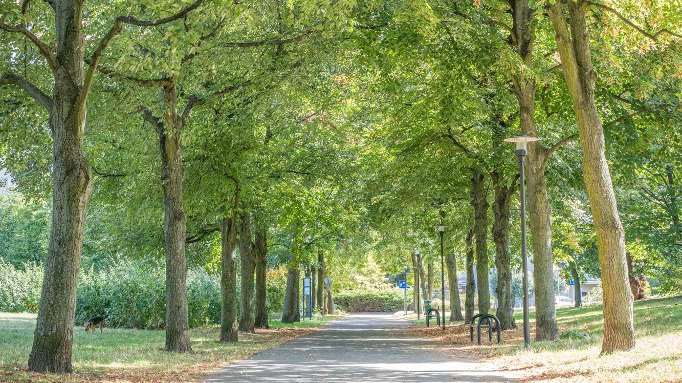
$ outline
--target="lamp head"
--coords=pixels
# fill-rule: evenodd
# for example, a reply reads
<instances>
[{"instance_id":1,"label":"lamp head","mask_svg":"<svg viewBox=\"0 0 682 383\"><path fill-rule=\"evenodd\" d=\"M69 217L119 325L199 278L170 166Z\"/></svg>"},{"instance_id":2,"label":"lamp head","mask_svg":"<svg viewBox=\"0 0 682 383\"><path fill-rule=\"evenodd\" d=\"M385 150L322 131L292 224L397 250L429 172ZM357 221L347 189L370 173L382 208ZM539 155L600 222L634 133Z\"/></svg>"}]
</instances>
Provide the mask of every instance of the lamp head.
<instances>
[{"instance_id":1,"label":"lamp head","mask_svg":"<svg viewBox=\"0 0 682 383\"><path fill-rule=\"evenodd\" d=\"M516 136L504 139L505 142L511 142L516 144L516 155L523 156L527 155L527 142L533 142L541 140L537 137L523 135L519 135L521 136Z\"/></svg>"}]
</instances>

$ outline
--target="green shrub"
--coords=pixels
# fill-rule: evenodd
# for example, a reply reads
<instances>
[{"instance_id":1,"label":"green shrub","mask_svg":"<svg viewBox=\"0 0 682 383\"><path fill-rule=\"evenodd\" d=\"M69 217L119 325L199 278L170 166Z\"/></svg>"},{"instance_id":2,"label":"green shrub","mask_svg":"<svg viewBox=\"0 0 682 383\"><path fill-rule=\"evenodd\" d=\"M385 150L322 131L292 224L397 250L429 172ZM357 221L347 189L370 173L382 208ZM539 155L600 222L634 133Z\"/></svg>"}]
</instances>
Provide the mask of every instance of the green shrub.
<instances>
[{"instance_id":1,"label":"green shrub","mask_svg":"<svg viewBox=\"0 0 682 383\"><path fill-rule=\"evenodd\" d=\"M42 266L31 263L25 264L24 270L16 269L12 264L0 259L0 311L17 312L37 312L41 291L42 280L44 274Z\"/></svg>"},{"instance_id":2,"label":"green shrub","mask_svg":"<svg viewBox=\"0 0 682 383\"><path fill-rule=\"evenodd\" d=\"M402 289L392 288L392 289L373 291L343 291L334 295L334 303L341 309L348 312L390 312L402 310L404 307L404 297ZM408 294L408 306L411 301L411 294Z\"/></svg>"},{"instance_id":3,"label":"green shrub","mask_svg":"<svg viewBox=\"0 0 682 383\"><path fill-rule=\"evenodd\" d=\"M79 282L76 313L76 323L80 324L89 317L100 315L106 316L107 326L114 327L153 329L163 329L165 322L165 272L163 266L144 264L140 262L121 261L106 271L83 273ZM204 270L190 269L188 275L189 326L194 327L220 322L220 288L218 275L208 275Z\"/></svg>"},{"instance_id":4,"label":"green shrub","mask_svg":"<svg viewBox=\"0 0 682 383\"><path fill-rule=\"evenodd\" d=\"M268 313L282 313L286 291L287 267L281 267L277 269L268 271L266 278L266 293Z\"/></svg>"}]
</instances>

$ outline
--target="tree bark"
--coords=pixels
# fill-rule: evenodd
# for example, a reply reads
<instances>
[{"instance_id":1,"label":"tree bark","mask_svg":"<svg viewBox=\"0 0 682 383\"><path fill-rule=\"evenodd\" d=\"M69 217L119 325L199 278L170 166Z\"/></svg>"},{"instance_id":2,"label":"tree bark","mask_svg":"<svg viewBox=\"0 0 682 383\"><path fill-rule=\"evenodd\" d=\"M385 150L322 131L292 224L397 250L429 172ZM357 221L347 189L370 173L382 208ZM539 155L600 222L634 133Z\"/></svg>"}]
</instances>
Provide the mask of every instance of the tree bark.
<instances>
[{"instance_id":1,"label":"tree bark","mask_svg":"<svg viewBox=\"0 0 682 383\"><path fill-rule=\"evenodd\" d=\"M269 326L268 320L269 318L267 306L267 274L266 269L267 263L267 228L259 226L255 234L255 245L254 249L256 265L255 266L256 282L255 315L254 324L256 328L268 328Z\"/></svg>"},{"instance_id":2,"label":"tree bark","mask_svg":"<svg viewBox=\"0 0 682 383\"><path fill-rule=\"evenodd\" d=\"M417 258L416 254L412 253L411 255L413 275L413 287L412 291L413 293L413 297L412 308L415 313L417 312L417 304L419 301L420 307L422 307L419 294L419 289L417 288L418 282L418 278L417 274L419 269L418 270Z\"/></svg>"},{"instance_id":3,"label":"tree bark","mask_svg":"<svg viewBox=\"0 0 682 383\"><path fill-rule=\"evenodd\" d=\"M237 214L233 213L232 218L225 218L221 220L221 293L222 298L221 303L221 319L220 342L238 342L238 310L236 282L237 268L237 257L236 222L238 218Z\"/></svg>"},{"instance_id":4,"label":"tree bark","mask_svg":"<svg viewBox=\"0 0 682 383\"><path fill-rule=\"evenodd\" d=\"M322 311L323 315L327 313L325 311L324 300L324 280L326 272L326 267L324 259L324 253L322 250L318 250L318 260L319 270L317 276L317 292L316 296L317 300L316 306Z\"/></svg>"},{"instance_id":5,"label":"tree bark","mask_svg":"<svg viewBox=\"0 0 682 383\"><path fill-rule=\"evenodd\" d=\"M528 156L525 162L526 181L528 197L530 233L531 245L533 252L536 317L536 340L555 340L558 334L558 328L555 309L555 298L553 272L553 260L551 236L551 215L545 174L549 155L549 151L536 142L529 144ZM529 0L514 0L510 2L513 23L511 43L527 68L532 68L536 21L534 17L535 10L529 7ZM513 74L515 94L520 107L520 124L523 135L538 136L534 118L536 85L532 74L521 69Z\"/></svg>"},{"instance_id":6,"label":"tree bark","mask_svg":"<svg viewBox=\"0 0 682 383\"><path fill-rule=\"evenodd\" d=\"M51 230L39 308L32 349L28 361L28 370L38 372L72 372L73 327L75 312L76 291L82 250L84 221L93 186L90 169L83 153L83 144L86 114L85 95L82 90L84 80L83 65L84 37L81 23L82 15L81 3L77 1L59 1L55 10L55 24L57 41L55 78L52 107L49 111L49 123L53 133L52 218Z\"/></svg>"},{"instance_id":7,"label":"tree bark","mask_svg":"<svg viewBox=\"0 0 682 383\"><path fill-rule=\"evenodd\" d=\"M505 185L504 178L499 170L496 170L491 173L491 177L495 196L493 207L494 219L492 231L496 254L495 261L498 279L496 293L498 304L496 315L500 321L501 329L506 330L517 328L513 317L515 304L512 292L512 280L511 259L509 237L510 213L510 201L515 182L510 185Z\"/></svg>"},{"instance_id":8,"label":"tree bark","mask_svg":"<svg viewBox=\"0 0 682 383\"><path fill-rule=\"evenodd\" d=\"M467 277L466 277L465 300L465 323L470 324L474 315L475 305L475 297L476 285L474 275L474 234L472 228L467 234L465 240L466 264L466 271Z\"/></svg>"},{"instance_id":9,"label":"tree bark","mask_svg":"<svg viewBox=\"0 0 682 383\"><path fill-rule=\"evenodd\" d=\"M185 251L186 235L186 220L184 212L183 191L184 171L182 157L181 132L183 127L177 112L177 94L176 83L174 79L163 88L164 102L166 109L163 124L157 127L161 156L161 177L164 205L164 232L166 259L166 350L183 353L191 351L189 333Z\"/></svg>"},{"instance_id":10,"label":"tree bark","mask_svg":"<svg viewBox=\"0 0 682 383\"><path fill-rule=\"evenodd\" d=\"M423 303L428 297L428 289L426 284L427 278L425 269L423 265L423 256L421 257L417 257L417 266L419 269L419 281L421 293L421 302L420 308L423 314L425 308Z\"/></svg>"},{"instance_id":11,"label":"tree bark","mask_svg":"<svg viewBox=\"0 0 682 383\"><path fill-rule=\"evenodd\" d=\"M241 291L239 329L240 331L253 333L255 320L254 315L254 308L253 304L255 283L254 282L254 276L256 263L255 260L252 237L252 231L250 213L246 212L242 212L240 216L240 226L239 241L241 276L240 283Z\"/></svg>"},{"instance_id":12,"label":"tree bark","mask_svg":"<svg viewBox=\"0 0 682 383\"><path fill-rule=\"evenodd\" d=\"M575 298L574 307L581 307L582 305L581 277L580 273L579 273L577 265L573 262L570 266L570 270L572 278L574 281L574 292Z\"/></svg>"},{"instance_id":13,"label":"tree bark","mask_svg":"<svg viewBox=\"0 0 682 383\"><path fill-rule=\"evenodd\" d=\"M311 265L311 304L314 311L317 307L317 291L316 287L317 277L317 269L315 264Z\"/></svg>"},{"instance_id":14,"label":"tree bark","mask_svg":"<svg viewBox=\"0 0 682 383\"><path fill-rule=\"evenodd\" d=\"M488 211L487 193L485 187L485 181L483 173L477 169L473 169L472 181L471 204L474 210L474 231L476 255L476 270L478 298L478 305L479 313L488 313L490 308L489 269L487 247Z\"/></svg>"},{"instance_id":15,"label":"tree bark","mask_svg":"<svg viewBox=\"0 0 682 383\"><path fill-rule=\"evenodd\" d=\"M334 314L334 312L333 297L331 288L330 287L327 291L326 306L326 310L327 314L332 315Z\"/></svg>"},{"instance_id":16,"label":"tree bark","mask_svg":"<svg viewBox=\"0 0 682 383\"><path fill-rule=\"evenodd\" d=\"M299 306L300 298L300 271L297 263L294 265L292 260L288 267L286 290L285 295L285 299L282 316L282 323L289 323L300 322L300 304Z\"/></svg>"},{"instance_id":17,"label":"tree bark","mask_svg":"<svg viewBox=\"0 0 682 383\"><path fill-rule=\"evenodd\" d=\"M556 39L563 72L573 104L583 153L583 175L596 231L598 252L602 275L604 323L604 334L601 353L632 349L635 344L633 317L633 298L629 287L626 262L624 230L620 220L614 191L608 164L605 157L605 143L603 127L596 106L594 94L596 75L591 58L589 35L585 13L587 2L583 0L567 1L568 17L564 16L563 5L559 3L547 7L548 12L556 33Z\"/></svg>"},{"instance_id":18,"label":"tree bark","mask_svg":"<svg viewBox=\"0 0 682 383\"><path fill-rule=\"evenodd\" d=\"M448 279L450 300L450 322L461 321L464 319L462 315L461 305L459 293L459 289L457 275L457 270L456 257L454 251L445 258L446 262Z\"/></svg>"},{"instance_id":19,"label":"tree bark","mask_svg":"<svg viewBox=\"0 0 682 383\"><path fill-rule=\"evenodd\" d=\"M429 260L429 261L427 265L427 290L428 298L429 300L433 300L433 295L434 273L434 264L433 260Z\"/></svg>"}]
</instances>

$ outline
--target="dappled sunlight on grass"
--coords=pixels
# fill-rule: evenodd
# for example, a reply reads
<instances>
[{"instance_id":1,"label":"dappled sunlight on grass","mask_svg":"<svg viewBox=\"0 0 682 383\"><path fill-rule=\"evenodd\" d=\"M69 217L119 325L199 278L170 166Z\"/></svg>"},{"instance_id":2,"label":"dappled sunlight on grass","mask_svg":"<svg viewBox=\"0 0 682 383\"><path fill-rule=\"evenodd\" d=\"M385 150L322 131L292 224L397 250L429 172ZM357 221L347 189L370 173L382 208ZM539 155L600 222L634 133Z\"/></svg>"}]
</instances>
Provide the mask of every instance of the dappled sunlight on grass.
<instances>
[{"instance_id":1,"label":"dappled sunlight on grass","mask_svg":"<svg viewBox=\"0 0 682 383\"><path fill-rule=\"evenodd\" d=\"M318 317L314 320L293 324L285 324L275 321L271 329L257 329L255 334L240 333L239 343L218 343L220 327L216 326L191 329L192 353L178 354L164 351L165 333L161 331L105 328L103 333L85 333L82 327L74 327L73 361L76 372L69 376L26 373L26 364L32 343L35 314L16 314L0 313L0 370L0 382L175 382L195 381L227 364L316 330L337 317Z\"/></svg>"},{"instance_id":2,"label":"dappled sunlight on grass","mask_svg":"<svg viewBox=\"0 0 682 383\"><path fill-rule=\"evenodd\" d=\"M524 351L521 314L516 316L517 329L503 332L501 344L489 343L486 331L482 337L484 343L481 347L469 341L469 329L462 325L451 326L446 330L419 328L414 329L426 336L440 339L460 351L493 361L501 370L522 371L525 380L532 381L571 382L579 381L638 382L663 382L682 381L682 297L636 301L634 310L637 345L632 351L600 355L603 329L602 306L593 306L582 308L562 308L557 310L557 317L560 329L560 335L564 338L557 341L533 342L531 351ZM531 320L531 336L533 337L534 324Z\"/></svg>"}]
</instances>

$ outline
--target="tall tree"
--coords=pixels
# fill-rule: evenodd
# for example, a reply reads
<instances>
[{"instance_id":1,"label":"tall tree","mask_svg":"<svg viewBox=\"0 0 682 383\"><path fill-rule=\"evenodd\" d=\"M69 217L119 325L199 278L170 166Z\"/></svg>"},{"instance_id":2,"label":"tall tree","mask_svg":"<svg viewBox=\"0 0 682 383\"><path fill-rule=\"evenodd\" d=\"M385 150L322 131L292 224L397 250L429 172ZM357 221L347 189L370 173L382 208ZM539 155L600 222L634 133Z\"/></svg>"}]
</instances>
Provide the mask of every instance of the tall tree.
<instances>
[{"instance_id":1,"label":"tall tree","mask_svg":"<svg viewBox=\"0 0 682 383\"><path fill-rule=\"evenodd\" d=\"M12 84L22 89L48 111L50 127L53 135L52 197L53 201L52 224L40 305L32 350L28 362L29 370L40 372L72 372L71 356L73 340L73 322L75 314L75 296L82 249L84 219L93 188L91 170L83 152L88 98L100 58L111 41L122 30L124 23L142 26L157 26L183 17L201 4L203 0L198 0L178 13L155 21L140 20L131 16L120 16L114 19L88 60L89 67L85 70L85 34L84 3L77 0L55 0L47 2L54 14L55 48L43 41L22 23L8 24L4 19L0 20L0 29L7 32L19 33L34 44L45 60L53 75L52 96L48 96L39 87L13 72L9 72L0 77L0 86ZM23 1L21 5L24 13L28 11L30 1ZM16 15L16 10L8 9L7 15Z\"/></svg>"},{"instance_id":2,"label":"tall tree","mask_svg":"<svg viewBox=\"0 0 682 383\"><path fill-rule=\"evenodd\" d=\"M592 62L590 47L590 41L586 16L587 0L558 1L546 8L556 32L556 41L561 60L561 65L572 101L578 127L583 155L583 175L596 230L599 258L602 274L602 282L604 305L604 335L601 352L632 349L635 343L633 316L633 300L628 281L624 232L618 212L615 195L608 164L605 155L605 143L603 126L595 102L595 84L597 75Z\"/></svg>"}]
</instances>

